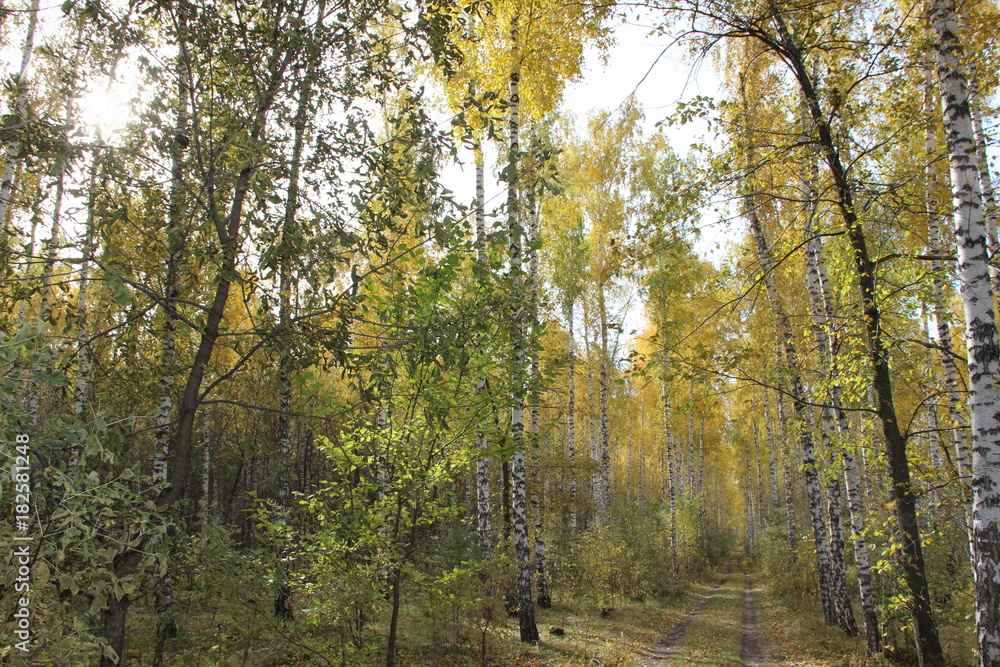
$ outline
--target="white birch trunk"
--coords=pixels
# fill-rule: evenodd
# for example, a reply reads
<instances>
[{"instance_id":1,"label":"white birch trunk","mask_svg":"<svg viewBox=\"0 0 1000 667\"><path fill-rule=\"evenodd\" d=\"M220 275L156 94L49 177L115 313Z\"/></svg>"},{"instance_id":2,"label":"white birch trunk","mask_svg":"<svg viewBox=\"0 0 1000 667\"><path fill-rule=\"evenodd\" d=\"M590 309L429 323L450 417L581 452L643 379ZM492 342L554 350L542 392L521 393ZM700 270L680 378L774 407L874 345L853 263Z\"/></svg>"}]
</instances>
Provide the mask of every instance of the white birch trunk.
<instances>
[{"instance_id":1,"label":"white birch trunk","mask_svg":"<svg viewBox=\"0 0 1000 667\"><path fill-rule=\"evenodd\" d=\"M924 106L925 123L925 187L927 222L928 251L931 256L932 298L940 360L943 372L943 383L948 402L950 423L958 476L968 485L971 480L971 463L968 442L968 421L961 407L960 375L952 352L953 346L950 324L951 314L947 304L945 288L950 276L942 258L946 254L939 223L940 217L935 189L938 177L936 165L937 153L937 140L934 128L940 123L939 103L934 99L934 89L932 74L928 69L925 85Z\"/></svg>"},{"instance_id":2,"label":"white birch trunk","mask_svg":"<svg viewBox=\"0 0 1000 667\"><path fill-rule=\"evenodd\" d=\"M202 493L201 504L202 518L203 548L207 542L207 530L212 520L214 514L211 493L211 470L212 466L211 457L212 444L209 414L205 413L202 429L203 468L202 473Z\"/></svg>"},{"instance_id":3,"label":"white birch trunk","mask_svg":"<svg viewBox=\"0 0 1000 667\"><path fill-rule=\"evenodd\" d=\"M45 251L45 257L41 279L42 283L39 311L38 335L42 344L47 333L49 322L52 316L52 287L58 250L61 242L61 233L60 229L65 177L64 169L60 168L57 178L53 208L51 229ZM37 380L33 376L29 383L29 392L27 404L29 417L29 421L32 426L37 426L39 421L40 399L40 389ZM40 365L36 365L34 369L36 374L41 372L45 369Z\"/></svg>"},{"instance_id":4,"label":"white birch trunk","mask_svg":"<svg viewBox=\"0 0 1000 667\"><path fill-rule=\"evenodd\" d=\"M180 318L177 311L179 290L179 278L187 234L184 218L185 202L183 179L184 159L182 146L174 142L171 147L171 182L168 209L168 224L166 235L168 254L161 309L164 316L164 327L160 336L161 346L161 374L159 384L159 400L155 416L155 438L152 477L154 483L165 483L168 477L168 461L170 450L174 376L176 361L176 339ZM186 86L182 75L179 79L175 135L185 135L188 131L188 98Z\"/></svg>"},{"instance_id":5,"label":"white birch trunk","mask_svg":"<svg viewBox=\"0 0 1000 667\"><path fill-rule=\"evenodd\" d=\"M87 322L88 308L87 302L89 283L90 259L94 251L94 229L93 229L95 186L98 154L94 153L89 179L88 188L87 218L85 222L84 239L81 245L82 259L76 312L77 330L76 342L77 360L77 376L74 388L74 401L73 414L82 414L87 401L91 368L91 363ZM75 444L71 452L70 467L75 467L79 454L78 448Z\"/></svg>"},{"instance_id":6,"label":"white birch trunk","mask_svg":"<svg viewBox=\"0 0 1000 667\"><path fill-rule=\"evenodd\" d=\"M692 379L689 383L688 428L688 449L686 465L687 496L688 500L694 500L696 492L695 487L695 425L694 414L695 410L694 389L694 384Z\"/></svg>"},{"instance_id":7,"label":"white birch trunk","mask_svg":"<svg viewBox=\"0 0 1000 667\"><path fill-rule=\"evenodd\" d=\"M932 0L927 8L937 52L938 74L943 106L951 175L959 258L960 291L965 314L968 345L969 395L972 435L973 554L976 622L981 665L985 667L1000 667L1000 393L996 384L1000 369L1000 344L997 339L996 320L987 256L983 201L978 174L975 134L970 113L966 82L961 66L961 47L957 38L957 18L952 0Z\"/></svg>"},{"instance_id":8,"label":"white birch trunk","mask_svg":"<svg viewBox=\"0 0 1000 667\"><path fill-rule=\"evenodd\" d=\"M479 548L483 559L487 561L492 559L493 543L493 531L491 515L490 460L485 454L489 444L485 435L485 422L480 422L476 440L477 451L476 466L477 516L477 531ZM488 269L487 245L485 217L484 157L478 145L475 154L476 188L475 217L476 223L477 269L480 273L479 281L481 286L485 281L485 273ZM476 389L477 395L481 400L486 397L487 382L484 376L477 382Z\"/></svg>"},{"instance_id":9,"label":"white birch trunk","mask_svg":"<svg viewBox=\"0 0 1000 667\"><path fill-rule=\"evenodd\" d=\"M794 502L794 483L792 462L794 457L793 449L788 436L788 420L783 393L776 392L776 401L778 424L783 444L783 476L787 534L790 558L792 563L796 562L798 554L798 540ZM779 348L778 355L778 361L780 367L781 355Z\"/></svg>"},{"instance_id":10,"label":"white birch trunk","mask_svg":"<svg viewBox=\"0 0 1000 667\"><path fill-rule=\"evenodd\" d=\"M537 590L537 602L540 608L551 608L551 601L547 576L546 547L543 535L544 519L542 501L543 492L542 473L543 460L540 436L539 384L541 379L538 355L535 351L537 343L536 325L539 315L538 265L538 203L536 199L536 176L538 155L534 148L537 144L537 138L532 127L531 178L527 186L527 197L529 224L529 239L530 247L528 279L528 296L531 312L529 318L530 335L529 339L530 359L530 418L531 442L534 461L532 483L533 491L530 495L532 510L535 516L535 538L534 543Z\"/></svg>"},{"instance_id":11,"label":"white birch trunk","mask_svg":"<svg viewBox=\"0 0 1000 667\"><path fill-rule=\"evenodd\" d=\"M590 338L587 324L586 311L584 317L585 333L584 337L585 347L585 355L587 359L588 420L588 439L590 458L591 462L598 462L598 435L596 413L594 409L595 400L594 387L593 361L589 342ZM591 501L595 507L599 505L599 473L593 472L590 478L590 493Z\"/></svg>"},{"instance_id":12,"label":"white birch trunk","mask_svg":"<svg viewBox=\"0 0 1000 667\"><path fill-rule=\"evenodd\" d=\"M846 446L847 430L846 419L842 425L839 443L834 411L840 411L840 390L837 384L837 371L834 356L837 347L831 334L835 321L833 307L829 294L820 238L814 234L812 221L818 201L818 193L815 188L815 176L818 169L814 164L813 178L806 182L811 211L806 214L805 234L806 238L806 287L809 298L812 333L817 350L824 384L830 386L830 405L824 405L821 411L821 424L824 448L828 452L829 464L836 469L835 450L839 450L845 463L854 461ZM831 538L831 557L834 568L834 581L837 588L835 599L838 605L839 625L852 635L857 634L858 630L847 592L843 514L839 473L830 477L828 492ZM861 522L861 530L854 531L856 563L860 572L867 569L867 552L863 536L863 517L860 513L860 498L854 498L849 501L849 507L858 508L858 513L852 512L851 520ZM866 615L866 636L871 653L876 651L871 642L880 644L877 618ZM862 600L863 607L874 615L875 608L874 599ZM869 576L867 587L862 583L862 594L871 592Z\"/></svg>"},{"instance_id":13,"label":"white birch trunk","mask_svg":"<svg viewBox=\"0 0 1000 667\"><path fill-rule=\"evenodd\" d=\"M775 455L775 447L774 428L771 419L769 393L765 391L763 398L763 418L765 426L765 434L767 451L769 475L769 484L771 504L772 509L776 509L779 505L779 493L777 477L777 463Z\"/></svg>"},{"instance_id":14,"label":"white birch trunk","mask_svg":"<svg viewBox=\"0 0 1000 667\"><path fill-rule=\"evenodd\" d=\"M278 417L278 448L281 458L279 472L279 505L287 512L291 502L291 478L295 469L292 457L293 444L292 440L291 417L293 406L292 374L294 361L289 348L292 336L291 326L292 310L293 267L297 259L293 250L295 237L298 231L296 218L300 204L300 180L306 125L312 111L310 107L312 99L312 73L314 68L311 64L307 69L298 96L296 113L293 122L293 142L289 176L289 182L279 246L279 314L280 340L283 344L279 350L279 373L280 407Z\"/></svg>"},{"instance_id":15,"label":"white birch trunk","mask_svg":"<svg viewBox=\"0 0 1000 667\"><path fill-rule=\"evenodd\" d=\"M601 353L599 383L599 425L598 458L599 464L597 500L597 510L602 520L606 519L607 512L610 500L610 485L611 481L609 439L609 430L607 409L609 388L609 356L607 334L607 318L604 287L603 283L599 283L597 287L600 332L601 340Z\"/></svg>"},{"instance_id":16,"label":"white birch trunk","mask_svg":"<svg viewBox=\"0 0 1000 667\"><path fill-rule=\"evenodd\" d=\"M663 386L663 412L664 446L666 453L666 485L668 500L668 534L671 562L674 573L678 572L679 568L677 544L677 492L675 480L675 470L674 459L675 451L673 433L671 426L673 418L672 398L666 373L664 373Z\"/></svg>"},{"instance_id":17,"label":"white birch trunk","mask_svg":"<svg viewBox=\"0 0 1000 667\"><path fill-rule=\"evenodd\" d=\"M988 138L984 130L981 115L981 102L978 83L977 66L973 58L969 58L968 65L969 104L977 150L977 158L979 165L979 178L982 192L984 217L986 226L989 256L995 258L998 252L997 223L997 210L994 187L990 173L987 149ZM1000 289L1000 267L991 264L995 292Z\"/></svg>"},{"instance_id":18,"label":"white birch trunk","mask_svg":"<svg viewBox=\"0 0 1000 667\"><path fill-rule=\"evenodd\" d=\"M515 552L518 569L518 611L521 642L536 642L539 637L534 615L527 509L527 496L524 448L524 422L526 353L524 340L525 330L525 298L523 285L522 254L523 231L520 220L518 202L518 188L520 184L520 147L519 143L520 107L519 82L520 76L519 18L516 14L511 22L512 65L509 78L509 151L507 207L508 211L510 268L512 287L512 301L515 311L512 319L513 361L511 382L514 394L511 416L512 457L511 461L512 493L511 503Z\"/></svg>"},{"instance_id":19,"label":"white birch trunk","mask_svg":"<svg viewBox=\"0 0 1000 667\"><path fill-rule=\"evenodd\" d=\"M14 83L18 92L14 104L14 113L19 123L24 124L28 106L28 71L34 51L34 41L40 4L40 0L33 0L28 13L28 25L22 50L20 67ZM3 174L0 184L0 252L7 253L10 235L8 233L8 218L17 165L17 158L21 145L20 139L15 139L6 145Z\"/></svg>"},{"instance_id":20,"label":"white birch trunk","mask_svg":"<svg viewBox=\"0 0 1000 667\"><path fill-rule=\"evenodd\" d=\"M801 449L806 480L806 491L816 551L821 596L823 601L824 617L829 625L838 622L835 607L829 537L823 515L819 476L815 456L811 428L812 416L805 399L805 390L798 370L799 366L793 332L781 301L773 276L774 266L753 202L748 200L746 213L754 239L759 263L762 269L766 295L775 319L776 330L789 368L789 378L796 416L796 426Z\"/></svg>"},{"instance_id":21,"label":"white birch trunk","mask_svg":"<svg viewBox=\"0 0 1000 667\"><path fill-rule=\"evenodd\" d=\"M755 422L753 436L756 502L757 520L761 529L766 528L766 518L763 510L764 502L764 487L758 429Z\"/></svg>"},{"instance_id":22,"label":"white birch trunk","mask_svg":"<svg viewBox=\"0 0 1000 667\"><path fill-rule=\"evenodd\" d=\"M569 528L574 531L577 527L577 477L575 464L576 448L575 423L575 361L576 363L574 332L574 300L570 300L568 304L568 356L567 383L568 387L567 418L567 448L568 466L571 474L569 494Z\"/></svg>"}]
</instances>

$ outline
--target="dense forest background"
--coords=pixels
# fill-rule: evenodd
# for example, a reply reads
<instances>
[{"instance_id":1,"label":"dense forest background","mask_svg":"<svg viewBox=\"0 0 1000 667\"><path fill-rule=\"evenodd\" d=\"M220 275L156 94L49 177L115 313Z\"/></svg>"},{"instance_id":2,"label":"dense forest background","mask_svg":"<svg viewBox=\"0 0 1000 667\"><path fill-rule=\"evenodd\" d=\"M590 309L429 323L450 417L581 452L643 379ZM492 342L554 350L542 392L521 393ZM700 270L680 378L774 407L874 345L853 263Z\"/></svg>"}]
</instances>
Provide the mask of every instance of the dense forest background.
<instances>
[{"instance_id":1,"label":"dense forest background","mask_svg":"<svg viewBox=\"0 0 1000 667\"><path fill-rule=\"evenodd\" d=\"M1000 348L996 330L997 214L991 172L1000 17L990 0L904 2L675 0L617 4L542 0L378 2L367 0L76 1L53 6L32 0L0 3L4 72L0 201L0 353L4 440L3 543L11 545L0 586L4 663L29 665L538 664L512 650L541 641L536 614L561 603L603 613L670 600L741 559L775 594L855 641L850 664L1000 665ZM560 109L564 88L581 76L586 51L609 49L620 21L641 21L722 78L721 93L645 112L632 99L580 120ZM713 135L679 155L661 130L697 120ZM124 97L128 119L104 122Z\"/></svg>"}]
</instances>

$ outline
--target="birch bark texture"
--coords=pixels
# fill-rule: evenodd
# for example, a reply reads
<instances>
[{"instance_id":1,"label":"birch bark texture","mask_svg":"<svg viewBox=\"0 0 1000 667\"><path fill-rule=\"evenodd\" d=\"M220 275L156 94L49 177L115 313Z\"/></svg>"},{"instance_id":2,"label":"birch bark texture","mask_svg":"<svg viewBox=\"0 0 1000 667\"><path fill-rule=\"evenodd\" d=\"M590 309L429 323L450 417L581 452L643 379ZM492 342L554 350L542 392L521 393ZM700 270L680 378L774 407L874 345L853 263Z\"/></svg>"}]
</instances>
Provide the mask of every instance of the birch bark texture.
<instances>
[{"instance_id":1,"label":"birch bark texture","mask_svg":"<svg viewBox=\"0 0 1000 667\"><path fill-rule=\"evenodd\" d=\"M849 622L846 618L846 610L850 609L849 601L837 600L833 597L842 589L834 584L828 531L824 520L819 476L812 434L812 415L806 401L805 390L798 369L798 355L790 322L782 304L773 275L774 268L769 249L756 209L756 204L750 196L745 207L762 272L766 295L775 319L775 329L789 367L789 378L794 404L796 426L802 453L808 503L816 552L821 595L826 623L838 625L848 631Z\"/></svg>"},{"instance_id":2,"label":"birch bark texture","mask_svg":"<svg viewBox=\"0 0 1000 667\"><path fill-rule=\"evenodd\" d=\"M18 92L14 104L14 114L23 126L28 108L28 72L34 52L34 44L40 0L33 0L28 16L28 24L22 50L20 66L14 83ZM13 194L15 176L18 162L17 158L21 147L20 138L8 142L5 150L3 176L0 185L0 252L8 253L9 236L7 223L10 201ZM11 262L5 261L4 266L9 267Z\"/></svg>"},{"instance_id":3,"label":"birch bark texture","mask_svg":"<svg viewBox=\"0 0 1000 667\"><path fill-rule=\"evenodd\" d=\"M511 305L514 312L511 327L512 351L512 379L511 437L512 443L511 468L513 535L517 568L518 611L520 638L522 642L537 642L539 637L534 615L527 509L527 490L524 445L524 418L526 393L525 303L522 255L523 231L519 214L518 190L520 178L519 110L520 88L519 15L512 16L510 32L512 48L511 69L509 77L509 139L507 204L511 285Z\"/></svg>"},{"instance_id":4,"label":"birch bark texture","mask_svg":"<svg viewBox=\"0 0 1000 667\"><path fill-rule=\"evenodd\" d=\"M958 249L960 294L965 315L969 376L969 398L972 438L972 536L976 625L982 667L1000 667L1000 391L996 385L1000 371L1000 350L988 260L985 223L976 142L958 32L958 17L952 0L930 0L926 7L936 52L938 80L941 95L951 176L955 232Z\"/></svg>"}]
</instances>

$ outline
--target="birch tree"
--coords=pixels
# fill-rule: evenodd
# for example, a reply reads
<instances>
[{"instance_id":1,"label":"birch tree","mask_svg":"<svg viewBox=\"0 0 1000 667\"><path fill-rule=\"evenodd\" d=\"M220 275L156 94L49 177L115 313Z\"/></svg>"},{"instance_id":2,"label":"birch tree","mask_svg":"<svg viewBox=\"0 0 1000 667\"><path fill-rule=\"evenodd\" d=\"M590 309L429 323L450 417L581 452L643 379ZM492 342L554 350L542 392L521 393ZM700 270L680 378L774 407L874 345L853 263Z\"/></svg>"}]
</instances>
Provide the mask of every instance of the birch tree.
<instances>
[{"instance_id":1,"label":"birch tree","mask_svg":"<svg viewBox=\"0 0 1000 667\"><path fill-rule=\"evenodd\" d=\"M1000 363L995 310L988 263L986 233L976 140L969 104L968 84L961 65L962 51L954 5L950 0L934 0L926 5L937 56L938 82L941 94L951 173L955 228L959 259L960 292L964 310L968 344L969 392L972 438L972 542L974 567L975 607L981 665L985 667L1000 666L1000 542L1000 389L997 385Z\"/></svg>"}]
</instances>

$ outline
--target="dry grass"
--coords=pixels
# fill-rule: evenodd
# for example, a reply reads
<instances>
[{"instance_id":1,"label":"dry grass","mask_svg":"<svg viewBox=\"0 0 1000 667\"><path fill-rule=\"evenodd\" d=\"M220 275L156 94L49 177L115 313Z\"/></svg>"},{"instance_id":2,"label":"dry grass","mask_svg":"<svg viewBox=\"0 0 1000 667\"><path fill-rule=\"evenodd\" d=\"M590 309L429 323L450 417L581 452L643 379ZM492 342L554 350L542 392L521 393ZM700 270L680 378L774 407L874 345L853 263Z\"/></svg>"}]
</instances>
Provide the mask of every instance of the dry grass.
<instances>
[{"instance_id":1,"label":"dry grass","mask_svg":"<svg viewBox=\"0 0 1000 667\"><path fill-rule=\"evenodd\" d=\"M758 614L758 630L761 648L767 664L777 667L886 667L892 664L880 657L865 656L863 637L849 637L839 630L826 625L819 611L807 606L803 610L793 611L786 602L771 594L766 585L762 581L755 592Z\"/></svg>"}]
</instances>

